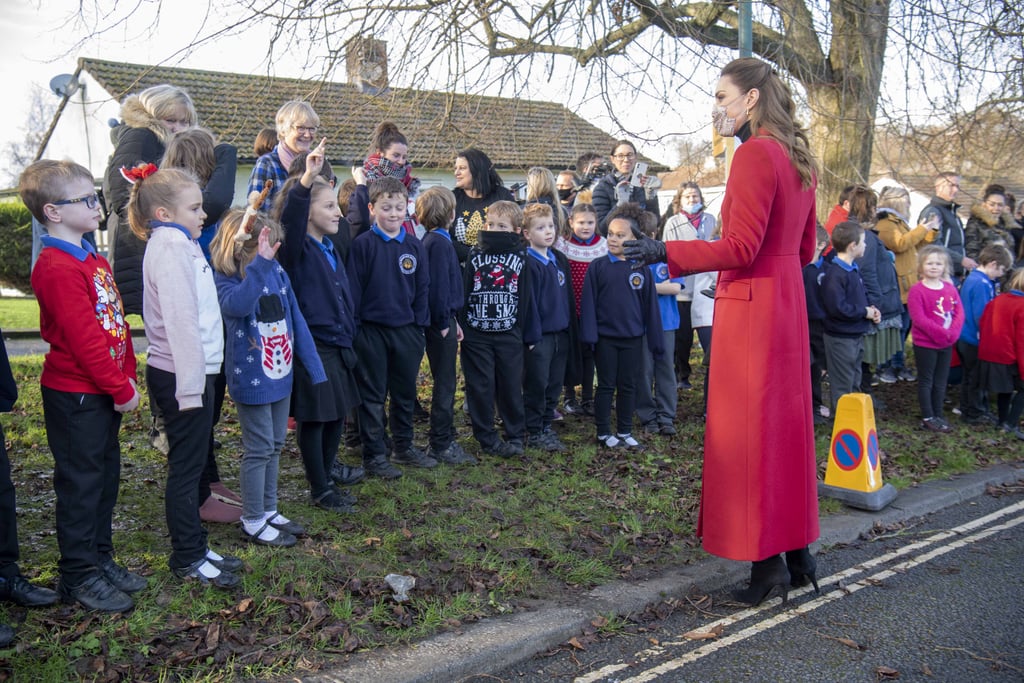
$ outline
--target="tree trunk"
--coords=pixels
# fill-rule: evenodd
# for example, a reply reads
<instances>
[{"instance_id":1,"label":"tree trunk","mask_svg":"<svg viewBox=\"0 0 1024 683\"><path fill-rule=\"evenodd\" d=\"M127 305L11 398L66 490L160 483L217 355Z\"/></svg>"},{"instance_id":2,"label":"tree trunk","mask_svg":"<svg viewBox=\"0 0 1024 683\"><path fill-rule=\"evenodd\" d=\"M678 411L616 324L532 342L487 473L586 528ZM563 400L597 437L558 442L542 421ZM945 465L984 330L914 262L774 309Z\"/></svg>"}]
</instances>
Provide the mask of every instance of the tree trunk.
<instances>
[{"instance_id":1,"label":"tree trunk","mask_svg":"<svg viewBox=\"0 0 1024 683\"><path fill-rule=\"evenodd\" d=\"M874 128L874 108L876 99L865 89L857 93L843 93L834 85L807 87L807 94L811 115L808 131L812 148L820 163L822 170L818 180L818 215L822 222L836 202L842 188L853 183L867 183L870 169Z\"/></svg>"},{"instance_id":2,"label":"tree trunk","mask_svg":"<svg viewBox=\"0 0 1024 683\"><path fill-rule=\"evenodd\" d=\"M854 182L867 183L869 179L877 106L883 69L890 0L859 0L848 2L834 0L830 2L832 34L824 73L803 80L811 110L810 133L811 143L823 168L818 187L818 216L823 219L835 203L842 188Z\"/></svg>"}]
</instances>

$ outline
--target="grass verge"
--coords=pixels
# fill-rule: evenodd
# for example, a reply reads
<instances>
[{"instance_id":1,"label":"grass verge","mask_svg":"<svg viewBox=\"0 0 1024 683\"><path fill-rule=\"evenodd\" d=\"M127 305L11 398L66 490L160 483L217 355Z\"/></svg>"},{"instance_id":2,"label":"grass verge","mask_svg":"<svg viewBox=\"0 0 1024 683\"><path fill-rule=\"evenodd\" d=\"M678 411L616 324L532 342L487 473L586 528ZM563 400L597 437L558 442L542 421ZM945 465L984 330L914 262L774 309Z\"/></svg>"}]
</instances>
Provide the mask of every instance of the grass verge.
<instances>
[{"instance_id":1,"label":"grass verge","mask_svg":"<svg viewBox=\"0 0 1024 683\"><path fill-rule=\"evenodd\" d=\"M137 596L137 608L125 615L96 615L68 605L35 611L0 605L0 619L19 629L15 646L0 653L0 681L227 681L296 676L341 662L350 652L409 642L489 616L529 609L540 600L571 602L580 590L616 579L640 579L666 567L698 561L703 555L694 533L700 488L702 424L700 390L681 392L677 437L644 437L645 452L609 454L595 450L591 420L567 416L557 427L570 452L552 455L529 451L525 458L507 461L484 457L476 467L412 470L395 482L368 481L356 488L360 512L343 517L310 507L300 458L290 435L282 461L280 480L281 511L306 525L311 534L290 551L259 548L243 543L236 526L209 525L211 547L245 559L243 588L231 594L174 580L165 564L169 548L163 514L164 459L147 444L148 409L126 416L122 430L123 468L119 503L115 513L115 541L120 561L150 578L150 587ZM42 358L30 356L11 359L22 394L14 413L3 417L18 498L18 518L23 572L46 585L55 584L58 552L53 526L52 460L47 449L38 384ZM990 429L958 427L952 435L935 435L918 429L915 384L878 387L888 407L877 415L886 480L901 487L1020 458L1019 446ZM222 479L236 489L241 437L229 402L217 431ZM383 577L392 572L417 578L409 603L396 604ZM816 437L822 473L830 434L820 427ZM461 414L456 418L463 444L475 451ZM602 629L615 630L617 619L596 615ZM823 515L839 509L837 503L822 500ZM358 456L342 454L347 462L358 463ZM416 425L422 442L426 426Z\"/></svg>"}]
</instances>

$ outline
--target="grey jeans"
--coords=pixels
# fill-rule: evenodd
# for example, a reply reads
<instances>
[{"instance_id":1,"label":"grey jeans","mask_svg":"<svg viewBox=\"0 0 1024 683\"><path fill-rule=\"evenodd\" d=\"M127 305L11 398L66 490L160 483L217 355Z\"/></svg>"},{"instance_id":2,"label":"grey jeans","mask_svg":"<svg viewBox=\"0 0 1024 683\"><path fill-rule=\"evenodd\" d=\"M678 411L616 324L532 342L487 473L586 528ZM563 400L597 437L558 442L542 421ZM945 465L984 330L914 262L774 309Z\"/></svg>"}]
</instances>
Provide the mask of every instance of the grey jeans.
<instances>
[{"instance_id":1,"label":"grey jeans","mask_svg":"<svg viewBox=\"0 0 1024 683\"><path fill-rule=\"evenodd\" d=\"M279 457L285 442L290 398L286 397L274 403L259 405L235 404L242 434L243 454L240 470L241 495L243 503L242 521L255 522L263 518L265 513L277 510L277 498Z\"/></svg>"},{"instance_id":2,"label":"grey jeans","mask_svg":"<svg viewBox=\"0 0 1024 683\"><path fill-rule=\"evenodd\" d=\"M861 384L862 374L861 365L864 354L863 336L852 338L832 336L825 332L824 342L829 379L832 413L834 417L838 400L842 395L858 391Z\"/></svg>"},{"instance_id":3,"label":"grey jeans","mask_svg":"<svg viewBox=\"0 0 1024 683\"><path fill-rule=\"evenodd\" d=\"M676 416L678 394L675 377L673 350L675 346L675 338L676 330L667 330L663 332L665 353L659 358L655 359L647 347L645 338L644 342L642 371L637 384L635 404L636 414L642 425L655 424L662 426L674 424Z\"/></svg>"}]
</instances>

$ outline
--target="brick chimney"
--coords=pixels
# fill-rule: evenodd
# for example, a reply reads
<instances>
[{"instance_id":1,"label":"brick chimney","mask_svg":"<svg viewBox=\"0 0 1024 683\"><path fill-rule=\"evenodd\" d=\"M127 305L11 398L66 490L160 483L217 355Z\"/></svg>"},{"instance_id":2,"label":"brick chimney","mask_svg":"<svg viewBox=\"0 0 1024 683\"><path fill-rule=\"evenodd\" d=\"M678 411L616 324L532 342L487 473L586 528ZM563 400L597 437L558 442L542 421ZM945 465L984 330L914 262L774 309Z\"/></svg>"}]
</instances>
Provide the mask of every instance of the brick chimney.
<instances>
[{"instance_id":1,"label":"brick chimney","mask_svg":"<svg viewBox=\"0 0 1024 683\"><path fill-rule=\"evenodd\" d=\"M388 88L388 70L386 46L386 41L377 40L371 37L364 37L351 40L346 49L346 62L348 82L359 87L360 91L369 94L376 94Z\"/></svg>"}]
</instances>

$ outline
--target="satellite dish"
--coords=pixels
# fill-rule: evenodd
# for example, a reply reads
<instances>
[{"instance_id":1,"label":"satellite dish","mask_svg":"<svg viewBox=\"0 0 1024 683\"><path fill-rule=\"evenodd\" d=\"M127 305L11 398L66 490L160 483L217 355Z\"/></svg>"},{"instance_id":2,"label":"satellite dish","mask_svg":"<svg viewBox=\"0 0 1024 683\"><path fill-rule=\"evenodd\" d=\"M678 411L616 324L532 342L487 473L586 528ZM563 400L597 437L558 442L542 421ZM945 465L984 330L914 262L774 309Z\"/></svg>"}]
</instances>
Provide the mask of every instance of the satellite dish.
<instances>
[{"instance_id":1,"label":"satellite dish","mask_svg":"<svg viewBox=\"0 0 1024 683\"><path fill-rule=\"evenodd\" d=\"M82 84L76 80L72 74L60 74L50 79L49 86L52 92L59 97L68 97L78 91Z\"/></svg>"}]
</instances>

